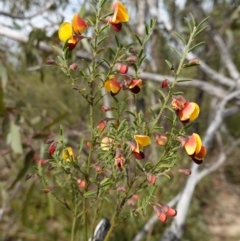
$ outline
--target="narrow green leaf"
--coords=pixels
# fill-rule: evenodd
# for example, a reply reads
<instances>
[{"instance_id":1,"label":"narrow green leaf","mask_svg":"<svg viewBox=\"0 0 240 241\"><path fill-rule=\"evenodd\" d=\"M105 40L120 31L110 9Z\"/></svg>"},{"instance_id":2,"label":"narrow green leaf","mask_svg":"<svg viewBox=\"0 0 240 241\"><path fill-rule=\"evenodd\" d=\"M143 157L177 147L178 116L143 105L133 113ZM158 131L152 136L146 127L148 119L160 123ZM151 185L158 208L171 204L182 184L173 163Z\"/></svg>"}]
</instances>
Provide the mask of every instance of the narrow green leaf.
<instances>
[{"instance_id":1,"label":"narrow green leaf","mask_svg":"<svg viewBox=\"0 0 240 241\"><path fill-rule=\"evenodd\" d=\"M5 89L7 84L8 78L7 70L5 66L0 62L0 74L2 82L2 88Z\"/></svg>"},{"instance_id":2,"label":"narrow green leaf","mask_svg":"<svg viewBox=\"0 0 240 241\"><path fill-rule=\"evenodd\" d=\"M139 65L141 65L146 58L146 55L144 55L139 61Z\"/></svg>"},{"instance_id":3,"label":"narrow green leaf","mask_svg":"<svg viewBox=\"0 0 240 241\"><path fill-rule=\"evenodd\" d=\"M173 66L169 61L165 59L165 61L170 69L170 71L173 67Z\"/></svg>"},{"instance_id":4,"label":"narrow green leaf","mask_svg":"<svg viewBox=\"0 0 240 241\"><path fill-rule=\"evenodd\" d=\"M197 27L198 28L199 28L211 17L209 16L207 17L200 22Z\"/></svg>"},{"instance_id":5,"label":"narrow green leaf","mask_svg":"<svg viewBox=\"0 0 240 241\"><path fill-rule=\"evenodd\" d=\"M184 19L186 22L188 26L190 32L192 32L193 29L190 23L187 18L184 18Z\"/></svg>"},{"instance_id":6,"label":"narrow green leaf","mask_svg":"<svg viewBox=\"0 0 240 241\"><path fill-rule=\"evenodd\" d=\"M91 198L96 196L96 191L92 190L89 191L84 193L84 197L87 198Z\"/></svg>"},{"instance_id":7,"label":"narrow green leaf","mask_svg":"<svg viewBox=\"0 0 240 241\"><path fill-rule=\"evenodd\" d=\"M177 49L171 46L169 47L176 53L180 60L182 58L181 55Z\"/></svg>"},{"instance_id":8,"label":"narrow green leaf","mask_svg":"<svg viewBox=\"0 0 240 241\"><path fill-rule=\"evenodd\" d=\"M178 92L174 92L173 95L183 95L184 93L180 91Z\"/></svg>"},{"instance_id":9,"label":"narrow green leaf","mask_svg":"<svg viewBox=\"0 0 240 241\"><path fill-rule=\"evenodd\" d=\"M193 15L190 13L190 15L192 22L193 27L197 26L196 25L195 19Z\"/></svg>"},{"instance_id":10,"label":"narrow green leaf","mask_svg":"<svg viewBox=\"0 0 240 241\"><path fill-rule=\"evenodd\" d=\"M195 38L208 28L210 26L206 26L204 27L195 33L197 34L194 35L194 39Z\"/></svg>"},{"instance_id":11,"label":"narrow green leaf","mask_svg":"<svg viewBox=\"0 0 240 241\"><path fill-rule=\"evenodd\" d=\"M138 35L134 34L140 45L142 46L142 42L140 38L139 39Z\"/></svg>"},{"instance_id":12,"label":"narrow green leaf","mask_svg":"<svg viewBox=\"0 0 240 241\"><path fill-rule=\"evenodd\" d=\"M113 36L115 37L115 40L118 48L120 48L120 45L119 40L117 36L118 35Z\"/></svg>"},{"instance_id":13,"label":"narrow green leaf","mask_svg":"<svg viewBox=\"0 0 240 241\"><path fill-rule=\"evenodd\" d=\"M146 24L145 26L145 31L146 35L149 35L149 28Z\"/></svg>"},{"instance_id":14,"label":"narrow green leaf","mask_svg":"<svg viewBox=\"0 0 240 241\"><path fill-rule=\"evenodd\" d=\"M102 8L106 1L107 0L103 0L101 3L100 7Z\"/></svg>"},{"instance_id":15,"label":"narrow green leaf","mask_svg":"<svg viewBox=\"0 0 240 241\"><path fill-rule=\"evenodd\" d=\"M186 41L184 39L179 33L175 32L173 33L182 41L184 45L186 45Z\"/></svg>"},{"instance_id":16,"label":"narrow green leaf","mask_svg":"<svg viewBox=\"0 0 240 241\"><path fill-rule=\"evenodd\" d=\"M55 46L52 46L58 53L61 57L64 56L64 52L59 48Z\"/></svg>"},{"instance_id":17,"label":"narrow green leaf","mask_svg":"<svg viewBox=\"0 0 240 241\"><path fill-rule=\"evenodd\" d=\"M141 59L143 52L143 48L139 53L138 58Z\"/></svg>"},{"instance_id":18,"label":"narrow green leaf","mask_svg":"<svg viewBox=\"0 0 240 241\"><path fill-rule=\"evenodd\" d=\"M110 63L105 59L103 59L104 62L109 66L110 66Z\"/></svg>"},{"instance_id":19,"label":"narrow green leaf","mask_svg":"<svg viewBox=\"0 0 240 241\"><path fill-rule=\"evenodd\" d=\"M188 50L188 52L190 52L202 45L206 43L205 42L204 40L203 42L201 42L195 45Z\"/></svg>"},{"instance_id":20,"label":"narrow green leaf","mask_svg":"<svg viewBox=\"0 0 240 241\"><path fill-rule=\"evenodd\" d=\"M112 54L113 55L115 56L115 51L110 47L108 47L108 48Z\"/></svg>"},{"instance_id":21,"label":"narrow green leaf","mask_svg":"<svg viewBox=\"0 0 240 241\"><path fill-rule=\"evenodd\" d=\"M176 81L179 83L184 82L192 81L192 79L181 79Z\"/></svg>"},{"instance_id":22,"label":"narrow green leaf","mask_svg":"<svg viewBox=\"0 0 240 241\"><path fill-rule=\"evenodd\" d=\"M97 45L99 46L100 44L106 40L109 36L106 36L104 37L99 41Z\"/></svg>"},{"instance_id":23,"label":"narrow green leaf","mask_svg":"<svg viewBox=\"0 0 240 241\"><path fill-rule=\"evenodd\" d=\"M162 90L159 89L157 90L165 100L166 96Z\"/></svg>"}]
</instances>

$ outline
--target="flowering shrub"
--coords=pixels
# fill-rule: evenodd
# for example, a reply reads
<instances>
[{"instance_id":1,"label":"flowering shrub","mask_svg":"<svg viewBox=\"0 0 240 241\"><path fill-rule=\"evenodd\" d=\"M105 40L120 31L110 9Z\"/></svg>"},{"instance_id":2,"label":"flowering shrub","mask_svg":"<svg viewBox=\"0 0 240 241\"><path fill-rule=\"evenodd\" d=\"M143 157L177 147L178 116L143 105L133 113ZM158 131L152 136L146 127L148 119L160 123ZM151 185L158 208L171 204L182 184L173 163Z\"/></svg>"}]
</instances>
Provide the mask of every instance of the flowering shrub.
<instances>
[{"instance_id":1,"label":"flowering shrub","mask_svg":"<svg viewBox=\"0 0 240 241\"><path fill-rule=\"evenodd\" d=\"M154 195L160 177L167 176L174 169L186 175L192 174L189 170L179 168L179 149L183 148L196 164L201 164L206 154L206 150L202 145L199 135L194 132L190 137L187 133L190 126L188 123L193 121L199 116L200 108L196 103L188 101L173 90L179 81L179 75L182 69L190 65L184 63L187 53L198 46L192 46L192 42L201 31L202 21L197 27L194 22L188 21L190 36L187 42L179 35L180 39L184 42L185 48L182 54L177 51L181 58L178 68L174 69L170 61L165 61L174 76L174 81L163 80L162 86L159 90L161 102L157 114L153 110L151 118L145 117L142 111L137 110L136 101L145 83L140 77L140 67L145 59L144 49L156 22L152 21L146 27L146 34L142 39L135 34L136 42L125 44L120 42L121 30L126 27L129 20L129 15L125 6L119 0L113 3L113 12L106 12L107 6L106 0L98 0L95 11L96 17L93 21L85 17L85 21L77 14L73 15L72 23L66 21L60 25L58 33L60 41L64 42L62 49L54 47L58 54L58 62L48 59L45 63L58 66L70 81L71 86L85 99L89 106L88 133L81 141L77 150L67 145L62 128L59 139L46 142L48 146L49 160L48 170L51 170L51 185L43 165L38 165L38 174L45 186L46 193L51 193L72 212L72 225L71 240L75 240L76 228L76 222L80 227L78 237L86 241L94 236L94 229L98 221L106 215L102 212L104 206L114 202L110 224L110 228L105 237L105 241L109 240L111 234L116 226L130 216L144 215L148 206L152 206L158 216L160 221L165 222L168 216L173 217L178 214L176 210L156 200ZM83 38L90 42L91 50L91 57L86 69L81 69L76 79L74 76L79 66L75 63L68 64L68 56L70 51L75 51L79 42ZM170 110L167 117L171 124L171 129L165 129L159 124L166 110ZM107 97L112 99L109 106L99 104L105 95L103 90L107 90ZM151 159L151 148L157 148L161 154L157 159ZM105 45L106 40L114 35L115 44L110 46ZM102 120L96 123L97 118L96 113L97 108L102 110ZM54 190L54 185L62 188L63 194L59 195ZM126 100L133 103L134 108L126 104ZM147 190L149 194L145 197L140 195ZM111 117L104 116L106 112L111 112ZM134 52L130 51L132 47L139 49ZM87 36L82 36L84 31Z\"/></svg>"}]
</instances>

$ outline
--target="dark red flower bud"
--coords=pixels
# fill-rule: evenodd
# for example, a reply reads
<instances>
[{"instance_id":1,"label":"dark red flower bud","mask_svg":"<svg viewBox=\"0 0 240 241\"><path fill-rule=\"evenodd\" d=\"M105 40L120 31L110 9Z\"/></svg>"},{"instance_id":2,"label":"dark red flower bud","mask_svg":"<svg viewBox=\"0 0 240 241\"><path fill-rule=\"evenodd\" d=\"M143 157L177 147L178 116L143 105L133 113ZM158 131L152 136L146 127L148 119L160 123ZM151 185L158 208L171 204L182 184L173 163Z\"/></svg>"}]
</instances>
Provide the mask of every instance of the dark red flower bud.
<instances>
[{"instance_id":1,"label":"dark red flower bud","mask_svg":"<svg viewBox=\"0 0 240 241\"><path fill-rule=\"evenodd\" d=\"M48 152L49 156L52 156L53 155L55 151L57 146L57 142L52 142L50 146L49 147Z\"/></svg>"},{"instance_id":2,"label":"dark red flower bud","mask_svg":"<svg viewBox=\"0 0 240 241\"><path fill-rule=\"evenodd\" d=\"M162 88L164 88L168 87L168 80L166 79L165 78L162 82Z\"/></svg>"}]
</instances>

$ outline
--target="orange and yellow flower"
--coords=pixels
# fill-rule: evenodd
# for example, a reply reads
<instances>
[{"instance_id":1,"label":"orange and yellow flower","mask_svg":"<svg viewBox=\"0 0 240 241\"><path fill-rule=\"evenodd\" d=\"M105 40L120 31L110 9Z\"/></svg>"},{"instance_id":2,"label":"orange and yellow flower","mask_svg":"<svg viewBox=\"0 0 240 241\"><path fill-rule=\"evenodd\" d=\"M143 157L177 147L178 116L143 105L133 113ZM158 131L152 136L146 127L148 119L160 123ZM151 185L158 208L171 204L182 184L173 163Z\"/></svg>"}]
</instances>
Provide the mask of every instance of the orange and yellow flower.
<instances>
[{"instance_id":1,"label":"orange and yellow flower","mask_svg":"<svg viewBox=\"0 0 240 241\"><path fill-rule=\"evenodd\" d=\"M73 50L76 46L79 41L84 37L80 35L87 29L87 24L78 14L74 14L72 21L72 23L66 22L62 23L59 28L58 33L59 38L62 42L66 42L67 40L67 46L69 49L69 51Z\"/></svg>"},{"instance_id":2,"label":"orange and yellow flower","mask_svg":"<svg viewBox=\"0 0 240 241\"><path fill-rule=\"evenodd\" d=\"M121 2L117 1L113 3L114 14L113 15L109 22L114 30L117 32L119 32L120 31L122 27L122 23L125 22L129 21L129 16L126 8Z\"/></svg>"},{"instance_id":3,"label":"orange and yellow flower","mask_svg":"<svg viewBox=\"0 0 240 241\"><path fill-rule=\"evenodd\" d=\"M131 92L135 94L138 94L140 92L142 85L142 80L140 79L132 79L131 82L130 82L128 87Z\"/></svg>"},{"instance_id":4,"label":"orange and yellow flower","mask_svg":"<svg viewBox=\"0 0 240 241\"><path fill-rule=\"evenodd\" d=\"M145 157L144 153L140 150L140 147L144 147L149 145L151 144L151 140L150 140L149 136L145 135L134 135L134 140L135 138L136 143L132 142L133 141L128 141L127 143L131 149L132 151L132 152L137 159L141 160L145 158Z\"/></svg>"},{"instance_id":5,"label":"orange and yellow flower","mask_svg":"<svg viewBox=\"0 0 240 241\"><path fill-rule=\"evenodd\" d=\"M196 103L187 101L184 97L180 96L174 96L171 104L173 108L178 116L181 122L186 123L187 123L194 120L198 117L200 110L199 106Z\"/></svg>"},{"instance_id":6,"label":"orange and yellow flower","mask_svg":"<svg viewBox=\"0 0 240 241\"><path fill-rule=\"evenodd\" d=\"M203 145L202 147L202 142L200 137L198 134L194 133L192 135L187 138L181 137L179 137L179 139L182 143L187 153L192 159L196 164L200 164L204 161L203 160L207 153L206 149Z\"/></svg>"},{"instance_id":7,"label":"orange and yellow flower","mask_svg":"<svg viewBox=\"0 0 240 241\"><path fill-rule=\"evenodd\" d=\"M104 84L107 91L111 92L111 95L114 96L119 93L120 89L121 91L121 86L116 79L114 75L110 75L108 80L105 81L105 84Z\"/></svg>"}]
</instances>

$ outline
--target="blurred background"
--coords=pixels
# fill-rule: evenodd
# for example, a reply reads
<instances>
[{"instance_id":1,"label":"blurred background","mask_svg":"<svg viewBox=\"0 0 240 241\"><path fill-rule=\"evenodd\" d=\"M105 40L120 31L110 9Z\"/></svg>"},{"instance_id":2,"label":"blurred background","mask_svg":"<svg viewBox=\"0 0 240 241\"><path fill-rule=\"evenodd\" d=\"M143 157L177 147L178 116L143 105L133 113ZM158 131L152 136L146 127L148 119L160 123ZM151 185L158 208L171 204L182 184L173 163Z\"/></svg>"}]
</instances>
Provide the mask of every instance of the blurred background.
<instances>
[{"instance_id":1,"label":"blurred background","mask_svg":"<svg viewBox=\"0 0 240 241\"><path fill-rule=\"evenodd\" d=\"M26 175L34 175L36 163L47 158L45 140L49 136L58 137L60 124L62 126L69 144L76 148L81 138L87 138L86 126L87 105L81 96L71 88L70 83L58 67L44 65L46 57L56 59L56 53L51 46L61 46L57 33L59 24L65 21L71 21L73 13L79 12L82 17L90 19L94 17L90 4L96 2L89 0L51 0L47 1L27 0L0 0L0 241L34 241L69 240L70 230L68 210L51 196L44 194L42 184L35 179L26 180ZM145 23L149 23L151 19L156 19L157 23L151 38L146 47L146 60L142 68L141 78L145 81L143 92L139 94L138 99L144 114L148 115L150 108L157 108L159 95L156 89L161 87L162 79L171 79L171 74L164 60L167 59L176 67L179 60L169 46L174 46L181 51L182 46L174 34L175 30L187 39L188 28L184 18L190 19L190 12L195 18L197 23L208 16L208 29L198 37L197 42L205 41L205 45L202 45L189 56L189 60L196 57L201 59L199 67L185 69L182 73L182 77L194 80L184 85L179 85L178 89L186 94L187 98L198 103L201 108L201 113L193 128L194 132L198 132L201 136L207 138L208 154L198 173L203 174L196 183L193 195L189 195L190 203L187 207L187 215L183 222L184 231L179 240L188 241L235 241L240 240L240 211L238 207L240 199L240 159L240 126L239 122L240 90L240 5L239 0L135 0L131 1L123 0L127 7L130 15L130 20L119 34L119 39L125 43L137 42L132 35L132 31L142 37L145 33ZM145 218L130 219L118 227L112 240L140 240L135 237L153 216L154 212L150 209ZM162 180L157 192L158 198L167 203L185 187L188 177L179 175L172 175L170 180ZM147 229L141 240L168 240L162 237L167 227L171 226L171 220L164 224L155 220ZM89 56L89 44L87 40L82 40L70 57L70 62L76 62L79 70L86 67L87 61L83 56ZM181 166L191 168L192 162L181 152L182 160ZM109 37L108 44L111 45L114 37L109 28ZM107 11L111 11L112 1L106 1ZM99 120L105 118L99 110ZM91 37L91 29L85 34Z\"/></svg>"}]
</instances>

